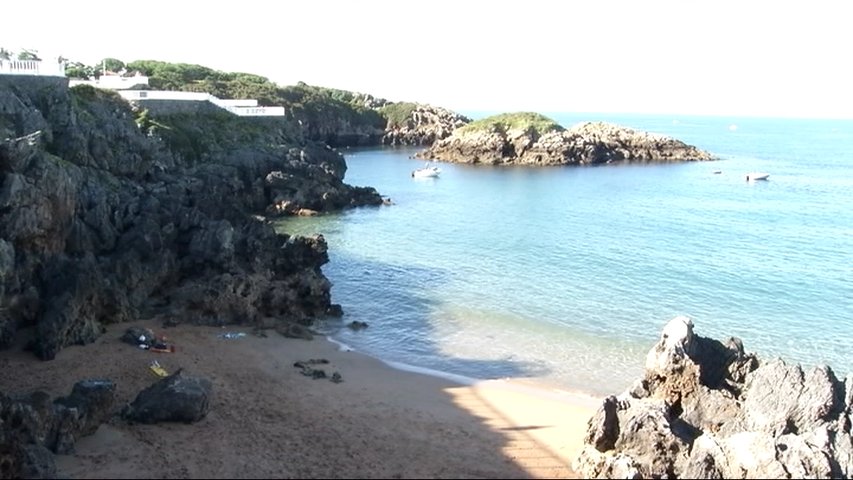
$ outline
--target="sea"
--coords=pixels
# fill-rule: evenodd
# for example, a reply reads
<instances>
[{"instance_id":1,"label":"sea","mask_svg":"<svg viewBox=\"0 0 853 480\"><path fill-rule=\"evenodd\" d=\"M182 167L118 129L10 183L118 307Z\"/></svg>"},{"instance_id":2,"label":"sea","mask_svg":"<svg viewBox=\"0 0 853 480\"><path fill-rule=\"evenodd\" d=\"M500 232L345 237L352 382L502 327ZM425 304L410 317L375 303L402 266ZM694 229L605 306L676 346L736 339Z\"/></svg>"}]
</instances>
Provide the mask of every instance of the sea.
<instances>
[{"instance_id":1,"label":"sea","mask_svg":"<svg viewBox=\"0 0 853 480\"><path fill-rule=\"evenodd\" d=\"M411 178L411 172L425 163L412 157L420 148L340 149L347 162L346 184L374 187L393 204L313 217L285 219L278 224L279 231L300 235L322 234L328 243L330 261L321 269L332 283L332 302L342 304L344 317L319 323L318 330L343 347L376 357L398 367L451 378L472 380L514 378L597 397L624 392L642 375L645 359L667 322L681 314L693 320L695 334L724 341L733 336L741 339L746 350L766 359L778 357L807 369L827 363L840 379L853 372L853 120L790 119L621 114L545 113L566 128L583 121L604 121L639 130L667 135L716 155L717 161L659 165L612 165L592 167L500 167L437 163L442 172L439 178ZM748 172L769 173L767 181L746 182ZM367 322L368 328L358 330L347 327L352 321ZM467 112L472 119L486 116L488 112Z\"/></svg>"}]
</instances>

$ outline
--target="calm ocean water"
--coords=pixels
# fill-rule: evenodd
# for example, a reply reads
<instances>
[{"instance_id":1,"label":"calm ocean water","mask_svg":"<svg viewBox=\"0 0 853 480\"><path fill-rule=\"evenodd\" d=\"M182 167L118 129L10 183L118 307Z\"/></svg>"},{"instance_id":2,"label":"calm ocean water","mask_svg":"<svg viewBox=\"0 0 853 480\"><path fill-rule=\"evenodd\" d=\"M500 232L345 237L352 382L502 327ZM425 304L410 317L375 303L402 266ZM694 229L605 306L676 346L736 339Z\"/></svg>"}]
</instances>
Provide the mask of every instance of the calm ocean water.
<instances>
[{"instance_id":1,"label":"calm ocean water","mask_svg":"<svg viewBox=\"0 0 853 480\"><path fill-rule=\"evenodd\" d=\"M589 168L498 168L440 163L443 173L438 179L412 179L409 172L424 163L410 158L417 148L343 150L348 165L347 184L373 186L396 204L281 222L281 230L298 234L323 233L330 246L330 261L323 270L333 283L332 300L344 306L344 319L322 326L332 338L364 353L420 369L474 378L528 377L565 389L600 395L620 393L642 373L644 359L666 322L680 313L694 319L697 334L723 340L731 336L741 337L747 350L811 366L827 362L840 377L853 371L853 120L819 120L571 114L548 115L567 127L584 120L603 120L632 128L669 135L722 157L721 161L659 166L608 166ZM769 182L746 183L746 172L770 172ZM367 322L370 328L357 332L340 326L355 320Z\"/></svg>"}]
</instances>

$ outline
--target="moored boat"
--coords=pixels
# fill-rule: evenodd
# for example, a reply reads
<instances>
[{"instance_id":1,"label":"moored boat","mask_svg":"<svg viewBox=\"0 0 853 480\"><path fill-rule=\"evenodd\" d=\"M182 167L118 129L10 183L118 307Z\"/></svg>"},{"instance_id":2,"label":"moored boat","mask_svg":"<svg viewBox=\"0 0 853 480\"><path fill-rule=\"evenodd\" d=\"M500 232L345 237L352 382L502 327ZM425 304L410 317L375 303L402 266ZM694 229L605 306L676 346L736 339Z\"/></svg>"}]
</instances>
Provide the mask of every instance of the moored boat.
<instances>
[{"instance_id":1,"label":"moored boat","mask_svg":"<svg viewBox=\"0 0 853 480\"><path fill-rule=\"evenodd\" d=\"M414 178L421 178L438 177L441 172L440 168L435 166L429 166L428 164L425 166L412 171L411 176Z\"/></svg>"},{"instance_id":2,"label":"moored boat","mask_svg":"<svg viewBox=\"0 0 853 480\"><path fill-rule=\"evenodd\" d=\"M746 174L746 180L749 181L767 180L769 176L769 174L768 173L756 172L751 172Z\"/></svg>"}]
</instances>

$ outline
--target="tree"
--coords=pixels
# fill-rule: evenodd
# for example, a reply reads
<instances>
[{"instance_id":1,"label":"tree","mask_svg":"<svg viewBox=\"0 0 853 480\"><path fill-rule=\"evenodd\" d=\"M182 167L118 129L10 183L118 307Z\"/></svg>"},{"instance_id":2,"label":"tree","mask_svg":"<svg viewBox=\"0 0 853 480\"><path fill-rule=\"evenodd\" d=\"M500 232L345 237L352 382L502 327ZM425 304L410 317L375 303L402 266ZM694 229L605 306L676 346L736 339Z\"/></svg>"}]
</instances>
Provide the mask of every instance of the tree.
<instances>
[{"instance_id":1,"label":"tree","mask_svg":"<svg viewBox=\"0 0 853 480\"><path fill-rule=\"evenodd\" d=\"M113 58L105 58L98 64L97 68L103 73L104 69L111 72L119 72L124 71L126 67L125 63L120 60Z\"/></svg>"},{"instance_id":2,"label":"tree","mask_svg":"<svg viewBox=\"0 0 853 480\"><path fill-rule=\"evenodd\" d=\"M85 65L79 62L67 62L66 65L65 73L67 77L71 78L82 79L88 79L94 76L94 68L90 66Z\"/></svg>"},{"instance_id":3,"label":"tree","mask_svg":"<svg viewBox=\"0 0 853 480\"><path fill-rule=\"evenodd\" d=\"M12 56L12 52L9 51L4 48L0 48L0 60L11 60Z\"/></svg>"},{"instance_id":4,"label":"tree","mask_svg":"<svg viewBox=\"0 0 853 480\"><path fill-rule=\"evenodd\" d=\"M37 50L33 50L23 49L18 55L18 60L32 60L39 61L42 59L37 55Z\"/></svg>"}]
</instances>

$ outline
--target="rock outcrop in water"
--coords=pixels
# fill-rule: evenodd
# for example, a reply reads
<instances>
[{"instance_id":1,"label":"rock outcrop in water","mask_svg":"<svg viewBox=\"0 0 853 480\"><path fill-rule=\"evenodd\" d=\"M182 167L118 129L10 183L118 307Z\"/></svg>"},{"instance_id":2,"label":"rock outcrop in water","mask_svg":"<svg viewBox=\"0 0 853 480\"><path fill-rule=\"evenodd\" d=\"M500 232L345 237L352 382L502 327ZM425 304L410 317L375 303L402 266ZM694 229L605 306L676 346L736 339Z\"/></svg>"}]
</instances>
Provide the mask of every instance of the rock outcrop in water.
<instances>
[{"instance_id":1,"label":"rock outcrop in water","mask_svg":"<svg viewBox=\"0 0 853 480\"><path fill-rule=\"evenodd\" d=\"M429 148L418 154L419 158L461 163L497 165L529 165L534 166L573 165L577 166L622 163L666 163L713 160L712 155L697 148L668 137L601 122L585 122L566 129L546 117L531 113L501 115L477 121L458 129L450 136L438 141Z\"/></svg>"},{"instance_id":2,"label":"rock outcrop in water","mask_svg":"<svg viewBox=\"0 0 853 480\"><path fill-rule=\"evenodd\" d=\"M365 205L382 205L382 198L373 188L349 186L343 182L346 165L342 156L325 145L309 142L300 137L299 128L276 118L242 118L219 112L157 117L143 110L134 110L116 94L87 87L68 88L65 78L0 76L0 289L0 348L9 345L20 328L33 327L36 334L30 347L42 359L52 359L63 346L93 342L102 332L103 325L159 315L172 321L205 324L256 324L273 318L282 323L309 325L318 317L341 312L330 300L330 284L319 268L328 261L327 246L322 236L308 238L276 233L272 224L257 214L278 215L306 210L322 212Z\"/></svg>"},{"instance_id":3,"label":"rock outcrop in water","mask_svg":"<svg viewBox=\"0 0 853 480\"><path fill-rule=\"evenodd\" d=\"M853 473L853 439L851 435L853 408L853 376L840 381L829 367L824 366L805 371L798 365L790 365L779 359L762 360L752 353L746 353L739 339L731 338L725 343L695 335L692 322L687 317L677 317L666 325L657 345L648 352L644 377L622 395L608 397L590 421L584 447L574 466L584 478L850 478Z\"/></svg>"}]
</instances>

